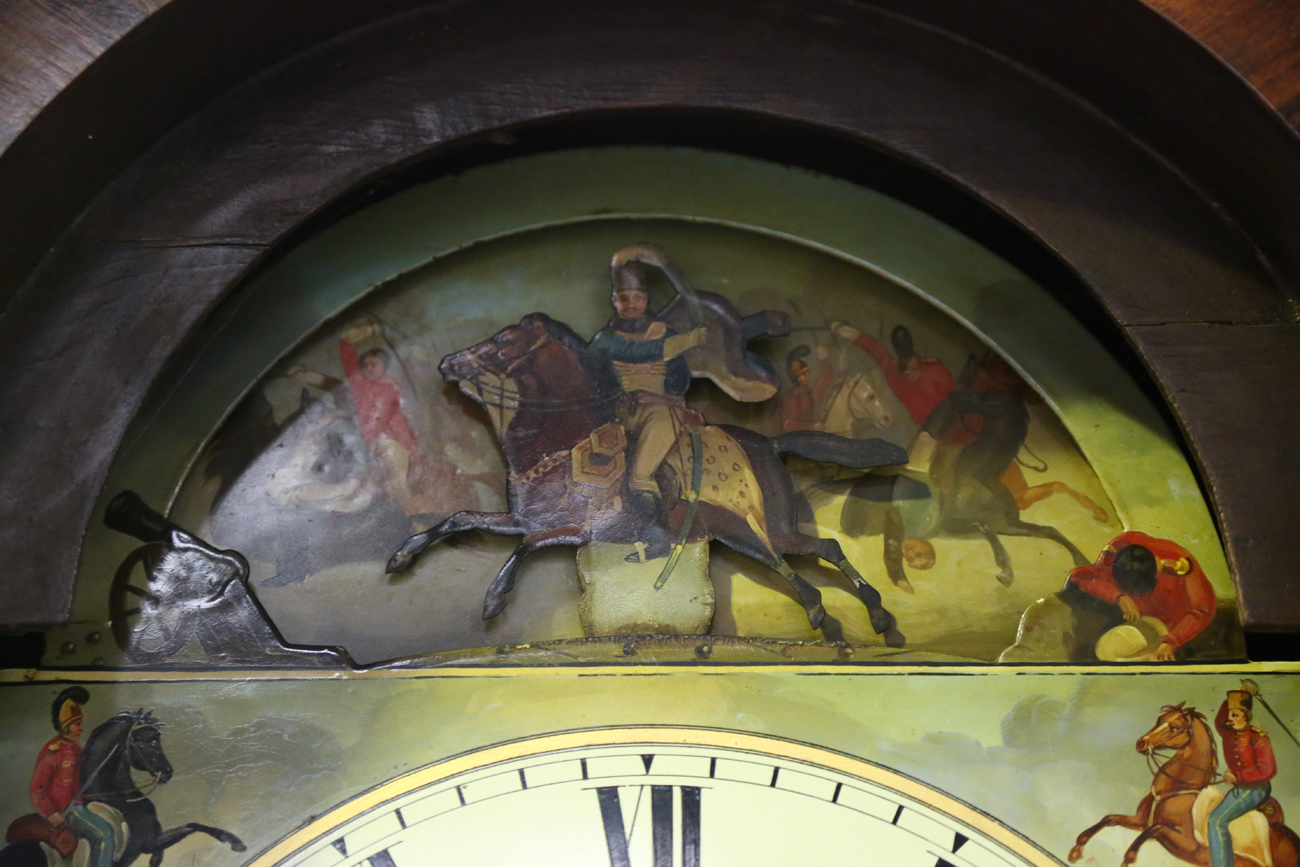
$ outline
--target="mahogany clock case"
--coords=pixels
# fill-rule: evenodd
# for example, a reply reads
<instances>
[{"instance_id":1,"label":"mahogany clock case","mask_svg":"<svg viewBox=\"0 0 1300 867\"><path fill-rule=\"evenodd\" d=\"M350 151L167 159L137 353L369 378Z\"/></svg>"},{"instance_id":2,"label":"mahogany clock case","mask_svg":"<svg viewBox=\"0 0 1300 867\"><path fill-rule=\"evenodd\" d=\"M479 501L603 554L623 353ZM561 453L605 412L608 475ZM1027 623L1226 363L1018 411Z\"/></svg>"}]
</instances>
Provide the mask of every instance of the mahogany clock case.
<instances>
[{"instance_id":1,"label":"mahogany clock case","mask_svg":"<svg viewBox=\"0 0 1300 867\"><path fill-rule=\"evenodd\" d=\"M1161 408L1183 437L1186 519L1224 542L1211 570L1222 597L1234 581L1244 623L1257 630L1294 628L1300 608L1290 590L1300 468L1283 447L1299 420L1294 302L1300 166L1294 133L1223 66L1147 8L1119 0L1072 4L644 2L248 3L174 0L91 67L0 158L5 247L0 337L13 359L0 408L0 557L7 565L3 625L57 631L74 611L74 573L115 463L149 426L140 409L167 396L157 385L265 281L352 219L428 190L531 165L556 165L589 148L627 157L669 151L707 166L744 165L801 182L899 201L953 227L1038 283L1035 299L1059 312L1140 400ZM844 641L813 645L826 660L727 660L693 637L670 666L637 655L637 641L613 642L618 660L444 659L438 669L306 670L311 654L256 669L221 662L123 671L95 663L0 670L5 723L0 740L0 821L13 822L0 861L58 866L60 840L20 839L39 791L84 748L80 795L118 810L131 832L114 841L118 863L407 867L435 850L460 861L676 865L861 861L864 851L920 867L1119 864L1129 846L1142 845L1139 867L1182 864L1153 836L1192 835L1192 810L1152 831L1128 814L1165 779L1214 790L1214 713L1229 691L1254 693L1254 725L1270 733L1278 764L1271 805L1246 817L1271 846L1256 861L1291 867L1298 850L1281 809L1295 802L1297 749L1279 724L1300 718L1294 663L1074 665L897 664L866 625L882 662L856 663ZM828 250L658 215L636 225L673 241L692 270L707 277L710 251L772 251L774 261L824 264ZM444 264L470 267L538 247L605 255L619 234L593 212L590 222L476 243ZM309 358L339 360L340 320L300 345ZM1191 732L1166 763L1148 739ZM340 308L338 303L269 352L275 358ZM78 623L76 655L111 639ZM795 600L773 590L765 599L809 627ZM595 328L595 299L572 302ZM407 281L440 280L440 261ZM230 388L255 387L264 364ZM403 301L400 285L374 302Z\"/></svg>"}]
</instances>

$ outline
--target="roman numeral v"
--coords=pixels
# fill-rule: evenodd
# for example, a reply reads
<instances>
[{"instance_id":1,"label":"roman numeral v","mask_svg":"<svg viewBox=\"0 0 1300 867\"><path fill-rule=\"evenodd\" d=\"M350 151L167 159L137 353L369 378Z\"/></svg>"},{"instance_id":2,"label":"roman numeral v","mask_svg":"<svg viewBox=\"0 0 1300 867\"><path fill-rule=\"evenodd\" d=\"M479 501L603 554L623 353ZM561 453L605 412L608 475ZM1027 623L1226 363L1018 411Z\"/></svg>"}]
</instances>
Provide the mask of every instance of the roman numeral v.
<instances>
[{"instance_id":1,"label":"roman numeral v","mask_svg":"<svg viewBox=\"0 0 1300 867\"><path fill-rule=\"evenodd\" d=\"M673 857L674 839L674 789L680 790L681 827L682 831L680 867L700 867L701 815L701 787L650 786L653 867L674 867ZM596 788L611 867L632 867L629 849L631 830L624 826L619 787ZM646 787L624 787L642 789Z\"/></svg>"}]
</instances>

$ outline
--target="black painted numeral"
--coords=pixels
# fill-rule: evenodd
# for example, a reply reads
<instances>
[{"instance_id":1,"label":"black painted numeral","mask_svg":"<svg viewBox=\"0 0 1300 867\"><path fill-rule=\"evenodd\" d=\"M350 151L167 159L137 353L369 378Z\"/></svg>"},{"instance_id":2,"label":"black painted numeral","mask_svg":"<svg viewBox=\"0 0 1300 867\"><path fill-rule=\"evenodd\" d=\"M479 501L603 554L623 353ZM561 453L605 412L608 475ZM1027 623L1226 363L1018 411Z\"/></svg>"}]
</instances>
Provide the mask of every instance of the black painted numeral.
<instances>
[{"instance_id":1,"label":"black painted numeral","mask_svg":"<svg viewBox=\"0 0 1300 867\"><path fill-rule=\"evenodd\" d=\"M628 843L623 824L618 787L601 787L596 789L599 802L611 867L631 867L628 852Z\"/></svg>"},{"instance_id":2,"label":"black painted numeral","mask_svg":"<svg viewBox=\"0 0 1300 867\"><path fill-rule=\"evenodd\" d=\"M682 824L682 867L700 867L701 819L701 789L697 787L681 787Z\"/></svg>"},{"instance_id":3,"label":"black painted numeral","mask_svg":"<svg viewBox=\"0 0 1300 867\"><path fill-rule=\"evenodd\" d=\"M673 831L673 787L656 785L651 787L651 799L653 839L654 867L672 867Z\"/></svg>"},{"instance_id":4,"label":"black painted numeral","mask_svg":"<svg viewBox=\"0 0 1300 867\"><path fill-rule=\"evenodd\" d=\"M650 785L653 867L673 867L674 819L674 789L680 790L681 828L681 867L700 867L701 827L701 789L697 787ZM621 809L620 787L610 786L596 789L611 867L632 867L629 851L629 829L625 828ZM642 790L647 787L629 786L625 788Z\"/></svg>"}]
</instances>

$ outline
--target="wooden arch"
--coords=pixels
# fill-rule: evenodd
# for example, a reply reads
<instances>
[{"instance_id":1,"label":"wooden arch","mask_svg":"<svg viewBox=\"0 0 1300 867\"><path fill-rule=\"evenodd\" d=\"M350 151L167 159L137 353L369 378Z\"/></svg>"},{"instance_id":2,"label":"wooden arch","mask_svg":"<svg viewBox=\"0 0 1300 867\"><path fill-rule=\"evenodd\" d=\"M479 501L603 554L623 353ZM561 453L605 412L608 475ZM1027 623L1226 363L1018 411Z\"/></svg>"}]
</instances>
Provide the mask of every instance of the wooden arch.
<instances>
[{"instance_id":1,"label":"wooden arch","mask_svg":"<svg viewBox=\"0 0 1300 867\"><path fill-rule=\"evenodd\" d=\"M1130 345L1165 397L1197 461L1217 513L1248 625L1259 630L1300 625L1300 598L1289 592L1300 522L1300 464L1286 450L1300 418L1300 342L1295 289L1300 267L1300 138L1233 73L1152 11L1130 0L1102 0L1046 10L1035 1L893 3L644 0L634 4L513 0L227 3L173 0L112 47L35 116L0 159L0 228L4 245L0 339L11 358L0 413L0 556L6 572L0 625L44 625L67 618L79 546L109 465L149 389L195 327L255 268L296 236L431 160L503 158L541 139L576 143L622 124L642 139L717 145L819 167L869 165L868 153L929 178L1031 239L1071 276L1058 289L1069 304Z\"/></svg>"}]
</instances>

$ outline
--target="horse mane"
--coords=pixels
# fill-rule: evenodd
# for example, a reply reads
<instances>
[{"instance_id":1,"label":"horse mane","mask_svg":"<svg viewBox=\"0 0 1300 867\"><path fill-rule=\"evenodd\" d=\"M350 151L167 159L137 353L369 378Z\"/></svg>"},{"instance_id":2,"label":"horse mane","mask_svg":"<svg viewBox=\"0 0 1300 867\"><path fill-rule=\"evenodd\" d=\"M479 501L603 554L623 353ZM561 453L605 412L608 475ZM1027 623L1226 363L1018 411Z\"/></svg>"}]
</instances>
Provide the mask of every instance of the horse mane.
<instances>
[{"instance_id":1,"label":"horse mane","mask_svg":"<svg viewBox=\"0 0 1300 867\"><path fill-rule=\"evenodd\" d=\"M592 351L585 340L567 324L554 319L541 311L525 315L519 322L520 327L531 328L539 323L554 340L558 341L574 353L587 375L592 397L601 397L617 393L620 389L612 371L596 353Z\"/></svg>"},{"instance_id":2,"label":"horse mane","mask_svg":"<svg viewBox=\"0 0 1300 867\"><path fill-rule=\"evenodd\" d=\"M1204 731L1208 744L1210 763L1210 773L1212 778L1216 774L1219 765L1218 746L1214 731L1206 716L1194 707L1185 707L1186 701L1173 705L1165 705L1162 709L1162 715L1171 712L1181 713L1192 721L1191 725L1194 730L1198 722Z\"/></svg>"},{"instance_id":3,"label":"horse mane","mask_svg":"<svg viewBox=\"0 0 1300 867\"><path fill-rule=\"evenodd\" d=\"M142 708L134 711L121 711L95 728L87 740L86 750L88 754L97 747L98 743L124 727L127 732L136 727L148 727L159 728L163 725L153 716L153 712Z\"/></svg>"},{"instance_id":4,"label":"horse mane","mask_svg":"<svg viewBox=\"0 0 1300 867\"><path fill-rule=\"evenodd\" d=\"M101 787L109 783L109 776L120 760L130 764L128 751L121 748L131 736L132 732L140 728L161 728L162 723L154 717L152 712L143 708L133 711L123 710L96 727L88 738L83 753L82 779L87 795L100 793ZM101 768L105 768L91 782L86 776ZM119 760L112 762L107 761L110 756L117 756Z\"/></svg>"},{"instance_id":5,"label":"horse mane","mask_svg":"<svg viewBox=\"0 0 1300 867\"><path fill-rule=\"evenodd\" d=\"M1207 717L1193 707L1184 707L1185 702L1181 702L1177 705L1164 705L1161 710L1161 715L1172 712L1177 712L1196 720L1203 722L1207 722Z\"/></svg>"},{"instance_id":6,"label":"horse mane","mask_svg":"<svg viewBox=\"0 0 1300 867\"><path fill-rule=\"evenodd\" d=\"M540 323L550 335L563 343L579 355L589 354L587 343L568 325L552 318L547 314L540 312L534 312L523 317L519 323L521 327L530 328Z\"/></svg>"}]
</instances>

